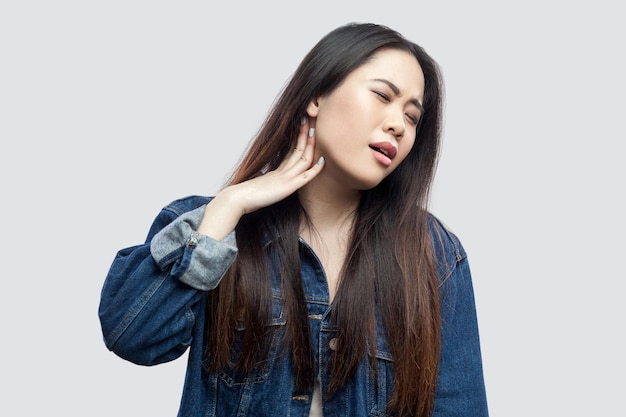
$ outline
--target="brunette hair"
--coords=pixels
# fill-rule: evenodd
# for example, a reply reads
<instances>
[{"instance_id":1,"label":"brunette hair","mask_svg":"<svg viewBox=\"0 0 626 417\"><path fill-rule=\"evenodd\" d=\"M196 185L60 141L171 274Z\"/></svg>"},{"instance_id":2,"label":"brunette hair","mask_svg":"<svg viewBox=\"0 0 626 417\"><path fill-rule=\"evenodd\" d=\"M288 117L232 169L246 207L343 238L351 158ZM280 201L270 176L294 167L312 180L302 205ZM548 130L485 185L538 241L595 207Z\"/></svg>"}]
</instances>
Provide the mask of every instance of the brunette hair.
<instances>
[{"instance_id":1,"label":"brunette hair","mask_svg":"<svg viewBox=\"0 0 626 417\"><path fill-rule=\"evenodd\" d=\"M413 54L421 66L425 78L424 107L413 148L405 159L393 172L374 188L363 191L353 225L351 240L334 303L332 318L337 326L337 348L330 362L331 381L327 394L332 395L348 381L365 355L369 354L374 373L377 330L382 329L389 343L393 359L394 383L389 409L400 415L428 416L434 402L440 354L440 329L438 283L432 236L429 232L427 205L438 157L442 123L443 84L438 65L422 48L388 27L367 23L351 23L333 30L320 40L305 57L278 98L229 182L235 184L256 177L276 168L295 145L300 120L306 113L307 104L315 98L332 93L348 75L382 49L399 49ZM301 391L312 387L315 380L315 367L300 268L299 225L305 213L295 193L282 201L244 216L236 227L238 258L217 288L208 294L204 348L208 369L215 371L234 364L239 370L250 371L262 364L274 336L266 324L272 319L272 290L267 240L272 239L271 256L276 256L281 282L281 300L284 304L286 321L285 346L290 349L297 386ZM246 328L240 338L235 335L237 328ZM235 342L241 355L232 357Z\"/></svg>"}]
</instances>

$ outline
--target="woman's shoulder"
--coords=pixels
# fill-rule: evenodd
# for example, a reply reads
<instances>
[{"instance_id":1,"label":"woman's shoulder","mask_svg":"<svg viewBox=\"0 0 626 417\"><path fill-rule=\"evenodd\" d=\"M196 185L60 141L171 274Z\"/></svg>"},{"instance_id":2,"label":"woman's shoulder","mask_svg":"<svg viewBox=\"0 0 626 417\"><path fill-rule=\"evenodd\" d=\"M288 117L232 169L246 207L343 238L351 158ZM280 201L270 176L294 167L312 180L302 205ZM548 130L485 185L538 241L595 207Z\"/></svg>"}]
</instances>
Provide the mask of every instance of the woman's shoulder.
<instances>
[{"instance_id":1,"label":"woman's shoulder","mask_svg":"<svg viewBox=\"0 0 626 417\"><path fill-rule=\"evenodd\" d=\"M436 216L429 212L428 226L433 242L434 250L438 265L439 273L443 281L451 275L458 263L464 260L467 256L464 248L457 234L453 232L451 228Z\"/></svg>"}]
</instances>

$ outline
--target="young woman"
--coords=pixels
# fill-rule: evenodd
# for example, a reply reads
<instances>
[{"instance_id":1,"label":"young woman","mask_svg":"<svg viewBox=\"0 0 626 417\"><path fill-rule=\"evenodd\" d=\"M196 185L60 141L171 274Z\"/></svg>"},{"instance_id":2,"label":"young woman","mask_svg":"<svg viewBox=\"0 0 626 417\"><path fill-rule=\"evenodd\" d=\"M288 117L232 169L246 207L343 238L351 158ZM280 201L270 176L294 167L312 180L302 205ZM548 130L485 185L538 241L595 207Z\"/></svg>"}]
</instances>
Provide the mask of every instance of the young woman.
<instances>
[{"instance_id":1,"label":"young woman","mask_svg":"<svg viewBox=\"0 0 626 417\"><path fill-rule=\"evenodd\" d=\"M190 196L170 203L158 214L144 244L118 251L104 284L99 311L106 346L124 359L147 366L174 360L190 349L179 416L355 416L378 415L417 416L487 416L487 409L473 291L466 254L458 238L427 211L427 201L438 155L442 118L442 83L436 62L421 48L387 27L373 24L347 24L329 33L308 53L285 88L229 183L214 197Z\"/></svg>"}]
</instances>

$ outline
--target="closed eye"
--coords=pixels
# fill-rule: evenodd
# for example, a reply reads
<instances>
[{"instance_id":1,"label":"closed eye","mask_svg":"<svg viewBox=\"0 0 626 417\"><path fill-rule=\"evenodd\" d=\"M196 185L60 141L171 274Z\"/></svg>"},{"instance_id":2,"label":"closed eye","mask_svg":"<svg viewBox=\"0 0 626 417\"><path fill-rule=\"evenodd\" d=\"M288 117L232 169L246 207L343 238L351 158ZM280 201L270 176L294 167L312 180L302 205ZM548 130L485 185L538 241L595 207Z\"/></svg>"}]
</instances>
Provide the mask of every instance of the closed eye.
<instances>
[{"instance_id":1,"label":"closed eye","mask_svg":"<svg viewBox=\"0 0 626 417\"><path fill-rule=\"evenodd\" d=\"M371 91L384 101L386 102L390 102L391 100L389 96L382 92L375 90ZM420 118L410 114L406 114L407 119L409 119L410 123L417 127Z\"/></svg>"},{"instance_id":2,"label":"closed eye","mask_svg":"<svg viewBox=\"0 0 626 417\"><path fill-rule=\"evenodd\" d=\"M389 96L379 91L377 91L373 90L372 92L379 96L379 97L385 101L389 102L390 100Z\"/></svg>"},{"instance_id":3,"label":"closed eye","mask_svg":"<svg viewBox=\"0 0 626 417\"><path fill-rule=\"evenodd\" d=\"M419 118L418 118L412 115L408 114L407 113L407 117L412 124L416 126L417 126L418 122L419 122Z\"/></svg>"}]
</instances>

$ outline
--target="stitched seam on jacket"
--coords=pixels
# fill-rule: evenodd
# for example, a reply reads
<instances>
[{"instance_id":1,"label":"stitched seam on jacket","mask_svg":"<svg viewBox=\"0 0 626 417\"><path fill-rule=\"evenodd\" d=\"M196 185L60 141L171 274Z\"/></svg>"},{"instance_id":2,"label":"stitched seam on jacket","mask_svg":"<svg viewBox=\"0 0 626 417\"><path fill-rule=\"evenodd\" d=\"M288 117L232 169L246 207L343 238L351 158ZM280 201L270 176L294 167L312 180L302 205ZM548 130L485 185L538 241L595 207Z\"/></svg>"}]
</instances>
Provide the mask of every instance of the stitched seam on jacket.
<instances>
[{"instance_id":1,"label":"stitched seam on jacket","mask_svg":"<svg viewBox=\"0 0 626 417\"><path fill-rule=\"evenodd\" d=\"M111 346L113 346L145 306L154 294L166 279L169 274L162 274L159 279L153 282L141 295L136 302L130 309L120 322L110 334Z\"/></svg>"}]
</instances>

